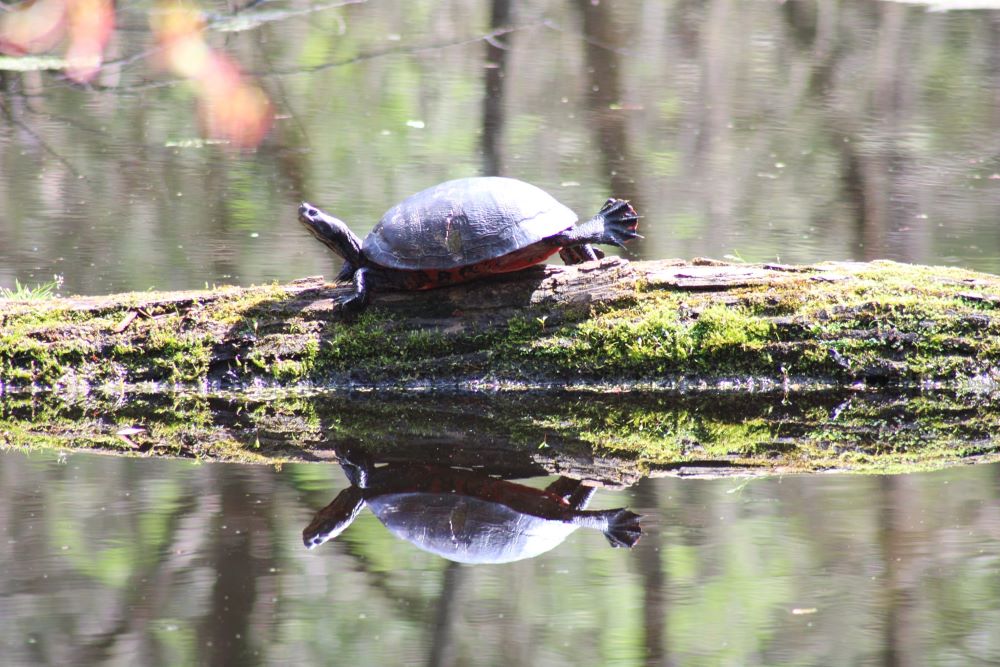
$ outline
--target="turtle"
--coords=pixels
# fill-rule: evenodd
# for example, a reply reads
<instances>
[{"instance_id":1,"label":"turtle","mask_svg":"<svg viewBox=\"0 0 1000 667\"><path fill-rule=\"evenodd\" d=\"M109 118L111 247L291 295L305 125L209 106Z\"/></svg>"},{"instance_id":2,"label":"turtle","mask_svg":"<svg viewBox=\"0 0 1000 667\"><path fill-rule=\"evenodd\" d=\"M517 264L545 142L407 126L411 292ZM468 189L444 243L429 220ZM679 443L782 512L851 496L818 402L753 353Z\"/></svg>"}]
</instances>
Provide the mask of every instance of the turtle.
<instances>
[{"instance_id":1,"label":"turtle","mask_svg":"<svg viewBox=\"0 0 1000 667\"><path fill-rule=\"evenodd\" d=\"M447 181L413 194L388 210L363 241L340 220L304 201L298 209L298 219L312 235L345 261L336 281L353 281L353 291L339 302L346 314L358 314L369 304L372 292L380 289L423 290L469 281L489 275L517 271L542 262L557 252L568 265L603 258L604 253L591 244L604 244L624 247L624 243L641 236L636 232L639 216L628 200L609 198L597 214L582 223L574 212L540 188L517 179L502 177L472 177Z\"/></svg>"},{"instance_id":2,"label":"turtle","mask_svg":"<svg viewBox=\"0 0 1000 667\"><path fill-rule=\"evenodd\" d=\"M505 563L537 556L558 546L569 534L582 527L600 530L613 547L631 548L641 536L640 516L625 508L591 511L585 509L595 490L577 480L562 476L543 490L494 477L480 472L422 463L397 462L375 467L369 458L341 456L341 464L351 483L327 506L318 512L302 534L306 548L312 549L341 534L366 505L392 533L421 549L452 561L472 564Z\"/></svg>"}]
</instances>

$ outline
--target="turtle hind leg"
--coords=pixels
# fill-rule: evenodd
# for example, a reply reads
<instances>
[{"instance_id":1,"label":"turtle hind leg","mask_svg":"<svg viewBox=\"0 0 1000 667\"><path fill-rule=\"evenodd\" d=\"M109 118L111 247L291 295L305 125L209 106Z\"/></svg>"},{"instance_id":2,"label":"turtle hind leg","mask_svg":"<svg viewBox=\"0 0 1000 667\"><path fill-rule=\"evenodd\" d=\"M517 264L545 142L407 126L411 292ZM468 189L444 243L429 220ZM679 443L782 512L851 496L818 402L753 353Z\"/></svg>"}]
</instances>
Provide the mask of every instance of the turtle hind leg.
<instances>
[{"instance_id":1,"label":"turtle hind leg","mask_svg":"<svg viewBox=\"0 0 1000 667\"><path fill-rule=\"evenodd\" d=\"M546 491L555 495L567 502L572 509L577 510L581 510L585 509L596 490L594 487L587 486L580 480L561 476L553 483L546 487Z\"/></svg>"},{"instance_id":2,"label":"turtle hind leg","mask_svg":"<svg viewBox=\"0 0 1000 667\"><path fill-rule=\"evenodd\" d=\"M601 515L607 522L602 532L613 548L630 548L636 544L641 536L640 516L624 508L619 508L594 513Z\"/></svg>"},{"instance_id":3,"label":"turtle hind leg","mask_svg":"<svg viewBox=\"0 0 1000 667\"><path fill-rule=\"evenodd\" d=\"M638 224L639 216L628 201L620 199L608 199L600 211L593 217L585 222L576 225L572 228L552 237L553 241L560 244L563 248L593 244L615 245L622 248L626 242L641 237L636 231Z\"/></svg>"},{"instance_id":4,"label":"turtle hind leg","mask_svg":"<svg viewBox=\"0 0 1000 667\"><path fill-rule=\"evenodd\" d=\"M581 484L567 497L567 501L573 509L581 510L585 509L596 492L595 488Z\"/></svg>"},{"instance_id":5,"label":"turtle hind leg","mask_svg":"<svg viewBox=\"0 0 1000 667\"><path fill-rule=\"evenodd\" d=\"M562 248L559 252L560 257L566 265L572 265L601 259L606 255L603 251L589 244L570 246Z\"/></svg>"}]
</instances>

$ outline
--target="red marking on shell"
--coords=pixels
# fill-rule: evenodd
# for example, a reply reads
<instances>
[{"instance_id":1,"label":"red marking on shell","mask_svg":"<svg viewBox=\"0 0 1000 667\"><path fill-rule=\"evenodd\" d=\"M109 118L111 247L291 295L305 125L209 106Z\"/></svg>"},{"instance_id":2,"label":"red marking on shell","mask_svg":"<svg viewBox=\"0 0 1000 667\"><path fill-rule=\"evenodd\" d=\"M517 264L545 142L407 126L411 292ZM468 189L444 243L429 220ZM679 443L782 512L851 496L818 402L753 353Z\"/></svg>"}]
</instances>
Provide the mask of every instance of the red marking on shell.
<instances>
[{"instance_id":1,"label":"red marking on shell","mask_svg":"<svg viewBox=\"0 0 1000 667\"><path fill-rule=\"evenodd\" d=\"M540 263L557 252L561 248L543 242L535 244L500 257L461 267L429 271L400 271L408 275L403 281L407 289L421 290L434 288L471 281L484 276L521 270Z\"/></svg>"}]
</instances>

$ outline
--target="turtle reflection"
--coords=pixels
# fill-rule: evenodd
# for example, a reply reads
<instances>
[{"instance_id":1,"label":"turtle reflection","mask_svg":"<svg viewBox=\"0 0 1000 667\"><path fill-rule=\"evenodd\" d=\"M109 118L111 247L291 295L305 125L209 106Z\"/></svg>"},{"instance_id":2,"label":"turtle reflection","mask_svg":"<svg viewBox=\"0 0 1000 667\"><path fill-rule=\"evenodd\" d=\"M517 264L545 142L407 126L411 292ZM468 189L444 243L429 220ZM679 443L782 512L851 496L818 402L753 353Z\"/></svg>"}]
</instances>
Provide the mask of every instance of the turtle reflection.
<instances>
[{"instance_id":1,"label":"turtle reflection","mask_svg":"<svg viewBox=\"0 0 1000 667\"><path fill-rule=\"evenodd\" d=\"M424 550L460 563L503 563L534 557L554 548L580 527L600 530L613 547L632 547L641 535L638 515L624 508L594 511L584 509L595 490L571 478L561 477L543 490L496 478L482 473L434 465L411 463L391 463L376 467L369 458L354 455L341 458L341 464L351 484L326 507L319 511L303 533L304 545L313 548L341 534L366 505L392 533Z\"/></svg>"}]
</instances>

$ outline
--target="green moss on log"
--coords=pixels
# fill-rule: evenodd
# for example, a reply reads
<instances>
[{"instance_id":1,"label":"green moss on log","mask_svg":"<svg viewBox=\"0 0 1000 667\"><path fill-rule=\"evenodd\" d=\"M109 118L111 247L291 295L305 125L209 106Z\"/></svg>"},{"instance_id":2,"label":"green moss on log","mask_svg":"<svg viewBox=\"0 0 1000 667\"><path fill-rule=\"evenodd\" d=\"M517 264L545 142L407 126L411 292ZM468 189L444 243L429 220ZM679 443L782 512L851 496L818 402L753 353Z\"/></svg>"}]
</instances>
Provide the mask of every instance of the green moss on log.
<instances>
[{"instance_id":1,"label":"green moss on log","mask_svg":"<svg viewBox=\"0 0 1000 667\"><path fill-rule=\"evenodd\" d=\"M713 386L743 386L746 382L821 385L867 382L918 386L933 383L957 387L969 382L995 383L1000 355L1000 278L954 269L877 262L771 269L719 266L722 285L685 287L686 267L672 268L669 279L656 263L637 263L623 290L585 306L535 299L530 289L540 278L521 278L511 289L527 286L523 306L476 310L478 293L494 288L487 282L379 302L355 322L344 322L330 302L337 292L320 284L239 288L180 294L134 294L96 299L0 301L0 379L7 388L41 387L67 391L82 385L130 385L148 381L176 386L271 384L324 386L503 385L669 385L683 382ZM753 270L766 277L741 282L726 277ZM560 268L547 273L558 297Z\"/></svg>"}]
</instances>

